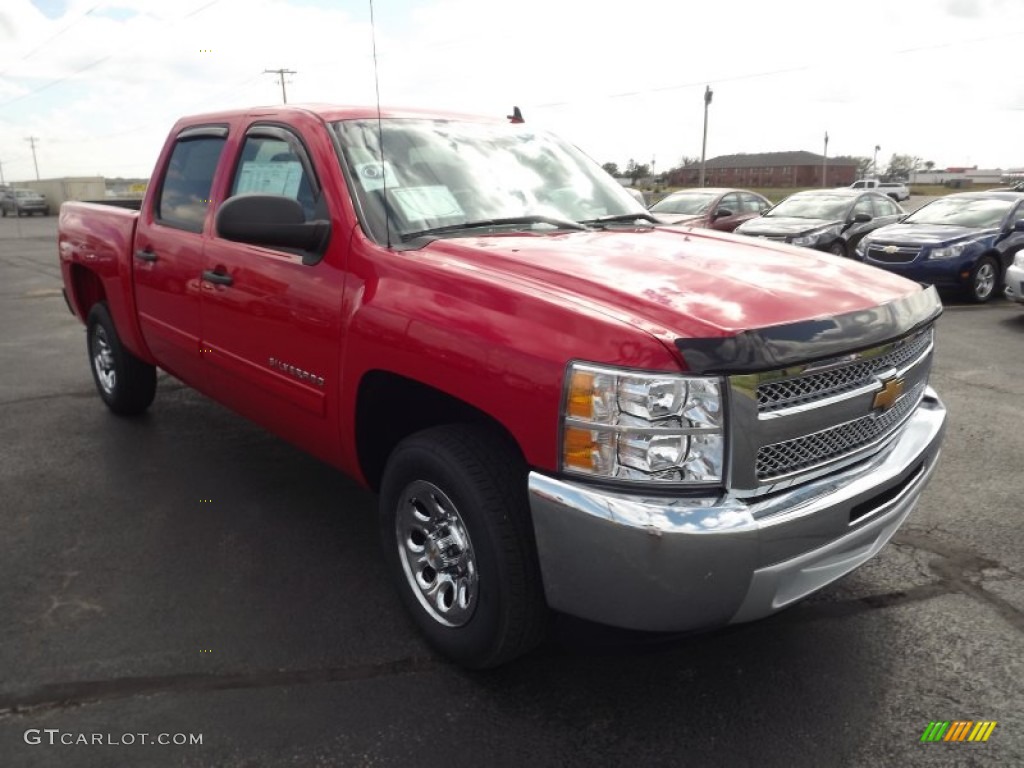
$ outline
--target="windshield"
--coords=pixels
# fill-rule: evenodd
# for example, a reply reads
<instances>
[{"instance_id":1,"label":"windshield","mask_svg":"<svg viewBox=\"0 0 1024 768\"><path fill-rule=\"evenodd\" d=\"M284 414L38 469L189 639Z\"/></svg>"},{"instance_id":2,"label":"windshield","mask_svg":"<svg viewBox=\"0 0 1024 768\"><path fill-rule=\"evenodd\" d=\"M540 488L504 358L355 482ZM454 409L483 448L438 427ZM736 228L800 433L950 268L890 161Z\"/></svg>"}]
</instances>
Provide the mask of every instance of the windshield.
<instances>
[{"instance_id":1,"label":"windshield","mask_svg":"<svg viewBox=\"0 0 1024 768\"><path fill-rule=\"evenodd\" d=\"M652 213L695 215L701 214L707 211L718 195L711 193L683 193L669 196L656 204L650 209Z\"/></svg>"},{"instance_id":2,"label":"windshield","mask_svg":"<svg viewBox=\"0 0 1024 768\"><path fill-rule=\"evenodd\" d=\"M597 164L574 147L546 133L534 131L521 124L499 124L421 119L383 119L369 119L339 121L332 125L342 147L343 162L360 206L364 227L379 243L385 243L385 187L391 241L436 228L445 228L445 235L466 234L471 230L459 231L459 225L491 221L497 226L553 230L559 221L572 222L630 214L646 215L646 210ZM385 158L381 163L380 138L382 133Z\"/></svg>"},{"instance_id":3,"label":"windshield","mask_svg":"<svg viewBox=\"0 0 1024 768\"><path fill-rule=\"evenodd\" d=\"M788 217L812 219L840 219L845 218L847 210L856 199L852 197L829 195L794 195L780 203L764 215L768 217Z\"/></svg>"},{"instance_id":4,"label":"windshield","mask_svg":"<svg viewBox=\"0 0 1024 768\"><path fill-rule=\"evenodd\" d=\"M1014 203L1010 201L997 199L947 197L929 203L905 219L905 223L950 225L977 228L992 228L998 226Z\"/></svg>"}]
</instances>

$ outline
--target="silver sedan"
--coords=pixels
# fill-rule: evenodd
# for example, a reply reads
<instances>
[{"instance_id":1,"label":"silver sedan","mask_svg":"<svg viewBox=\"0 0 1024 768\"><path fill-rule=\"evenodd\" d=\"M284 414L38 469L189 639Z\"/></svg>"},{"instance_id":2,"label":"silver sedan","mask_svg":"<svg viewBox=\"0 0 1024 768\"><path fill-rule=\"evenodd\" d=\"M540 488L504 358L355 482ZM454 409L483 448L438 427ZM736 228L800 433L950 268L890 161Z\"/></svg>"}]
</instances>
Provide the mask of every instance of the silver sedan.
<instances>
[{"instance_id":1,"label":"silver sedan","mask_svg":"<svg viewBox=\"0 0 1024 768\"><path fill-rule=\"evenodd\" d=\"M1005 275L1005 294L1006 298L1019 303L1024 304L1024 251L1021 251L1016 254L1014 262L1007 269Z\"/></svg>"}]
</instances>

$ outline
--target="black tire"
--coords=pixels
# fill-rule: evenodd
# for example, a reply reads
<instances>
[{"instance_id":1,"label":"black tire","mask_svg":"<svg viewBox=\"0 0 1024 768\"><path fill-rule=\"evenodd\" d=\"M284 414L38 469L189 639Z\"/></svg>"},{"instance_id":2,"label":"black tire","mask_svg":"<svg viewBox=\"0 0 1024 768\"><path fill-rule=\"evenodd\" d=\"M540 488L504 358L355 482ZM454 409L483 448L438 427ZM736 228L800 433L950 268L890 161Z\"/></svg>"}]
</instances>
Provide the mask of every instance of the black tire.
<instances>
[{"instance_id":1,"label":"black tire","mask_svg":"<svg viewBox=\"0 0 1024 768\"><path fill-rule=\"evenodd\" d=\"M87 348L90 367L99 395L110 410L118 415L129 416L142 414L154 400L156 388L156 367L140 360L124 347L119 338L105 302L98 302L92 307L87 319Z\"/></svg>"},{"instance_id":2,"label":"black tire","mask_svg":"<svg viewBox=\"0 0 1024 768\"><path fill-rule=\"evenodd\" d=\"M1001 282L1000 268L996 260L989 256L985 256L980 259L971 272L967 288L968 296L974 303L985 303L995 296Z\"/></svg>"},{"instance_id":3,"label":"black tire","mask_svg":"<svg viewBox=\"0 0 1024 768\"><path fill-rule=\"evenodd\" d=\"M526 467L515 449L501 433L476 425L447 425L420 431L401 442L389 458L383 479L380 500L380 524L385 556L404 604L429 643L441 653L465 667L480 669L497 666L524 654L540 643L545 634L548 612L543 593L528 505ZM469 579L465 572L476 575L474 600L454 606L451 624L439 607L445 587L438 589L432 603L427 591L432 584L449 585L448 578ZM431 566L454 554L459 565L436 570ZM410 563L416 545L422 547L423 563ZM412 569L417 568L425 586L418 589ZM436 524L450 514L454 508L454 518L448 517L449 526ZM426 510L424 500L434 507Z\"/></svg>"},{"instance_id":4,"label":"black tire","mask_svg":"<svg viewBox=\"0 0 1024 768\"><path fill-rule=\"evenodd\" d=\"M845 246L842 241L836 240L828 247L828 252L836 256L845 257L847 256L847 251Z\"/></svg>"}]
</instances>

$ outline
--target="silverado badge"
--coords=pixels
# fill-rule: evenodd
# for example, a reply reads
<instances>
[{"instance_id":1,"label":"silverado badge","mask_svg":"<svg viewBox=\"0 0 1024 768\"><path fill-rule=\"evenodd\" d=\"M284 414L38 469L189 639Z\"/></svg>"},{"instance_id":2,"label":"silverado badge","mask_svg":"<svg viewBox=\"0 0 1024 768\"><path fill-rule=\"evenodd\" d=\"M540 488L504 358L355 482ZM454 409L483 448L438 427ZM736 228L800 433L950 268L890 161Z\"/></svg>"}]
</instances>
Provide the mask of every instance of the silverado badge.
<instances>
[{"instance_id":1,"label":"silverado badge","mask_svg":"<svg viewBox=\"0 0 1024 768\"><path fill-rule=\"evenodd\" d=\"M905 389L905 380L897 378L892 378L882 382L884 387L875 395L872 408L876 410L887 411L893 406L903 393Z\"/></svg>"},{"instance_id":2,"label":"silverado badge","mask_svg":"<svg viewBox=\"0 0 1024 768\"><path fill-rule=\"evenodd\" d=\"M884 253L888 254L892 254L897 253L898 247L894 245L888 245L882 249Z\"/></svg>"}]
</instances>

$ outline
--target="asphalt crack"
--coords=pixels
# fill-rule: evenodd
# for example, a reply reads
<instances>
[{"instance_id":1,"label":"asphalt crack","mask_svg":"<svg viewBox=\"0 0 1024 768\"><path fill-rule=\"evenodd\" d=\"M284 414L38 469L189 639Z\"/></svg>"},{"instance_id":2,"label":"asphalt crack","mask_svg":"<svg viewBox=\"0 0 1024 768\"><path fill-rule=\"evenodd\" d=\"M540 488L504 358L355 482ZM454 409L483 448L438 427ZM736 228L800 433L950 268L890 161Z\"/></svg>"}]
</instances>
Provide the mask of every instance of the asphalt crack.
<instances>
[{"instance_id":1,"label":"asphalt crack","mask_svg":"<svg viewBox=\"0 0 1024 768\"><path fill-rule=\"evenodd\" d=\"M198 674L119 678L108 680L57 683L49 684L18 694L0 694L0 719L52 710L70 709L84 705L140 696L251 689L262 689L287 686L340 683L416 674L436 668L439 662L429 657L409 657L396 660L367 664L318 669L276 670L252 673Z\"/></svg>"}]
</instances>

